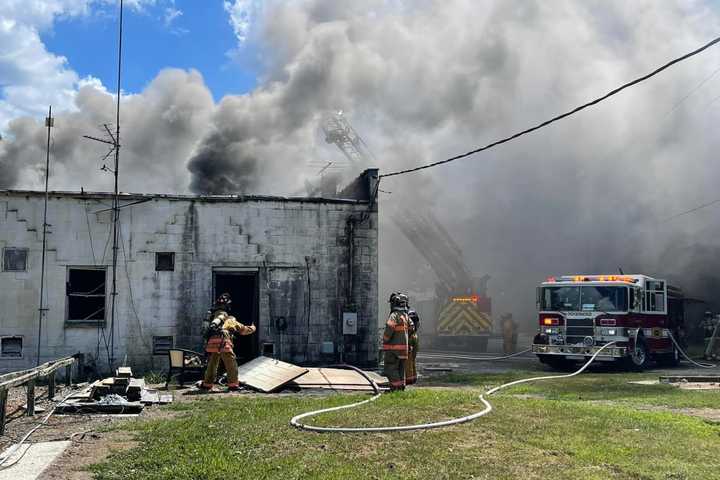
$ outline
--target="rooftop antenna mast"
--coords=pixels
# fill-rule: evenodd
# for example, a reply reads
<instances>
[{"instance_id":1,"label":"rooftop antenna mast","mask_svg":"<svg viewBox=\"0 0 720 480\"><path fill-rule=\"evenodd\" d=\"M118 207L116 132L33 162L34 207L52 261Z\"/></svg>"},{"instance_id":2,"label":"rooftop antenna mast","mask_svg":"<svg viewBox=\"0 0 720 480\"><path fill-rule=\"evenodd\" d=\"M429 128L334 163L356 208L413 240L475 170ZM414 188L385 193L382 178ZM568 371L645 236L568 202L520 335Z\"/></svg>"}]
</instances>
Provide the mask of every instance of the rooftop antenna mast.
<instances>
[{"instance_id":1,"label":"rooftop antenna mast","mask_svg":"<svg viewBox=\"0 0 720 480\"><path fill-rule=\"evenodd\" d=\"M104 158L108 157L114 153L114 169L110 169L103 164L102 170L111 171L114 175L114 192L112 205L113 217L112 276L110 331L109 338L110 342L108 366L112 373L115 360L115 351L114 347L115 337L115 321L117 289L117 276L119 221L120 210L119 205L118 179L119 173L120 131L120 114L122 55L123 25L123 0L119 1L118 50L116 108L115 135L105 123L103 126L111 140L88 136L83 137L110 145L111 149Z\"/></svg>"},{"instance_id":2,"label":"rooftop antenna mast","mask_svg":"<svg viewBox=\"0 0 720 480\"><path fill-rule=\"evenodd\" d=\"M52 116L52 108L50 105L48 116L45 120L45 125L47 129L46 164L45 181L44 214L43 221L42 251L40 295L39 309L38 340L36 365L40 365L41 351L41 343L42 325L43 319L47 310L44 306L44 285L47 229L48 225L47 221L49 174L50 147L51 135L51 129L54 125L54 120Z\"/></svg>"}]
</instances>

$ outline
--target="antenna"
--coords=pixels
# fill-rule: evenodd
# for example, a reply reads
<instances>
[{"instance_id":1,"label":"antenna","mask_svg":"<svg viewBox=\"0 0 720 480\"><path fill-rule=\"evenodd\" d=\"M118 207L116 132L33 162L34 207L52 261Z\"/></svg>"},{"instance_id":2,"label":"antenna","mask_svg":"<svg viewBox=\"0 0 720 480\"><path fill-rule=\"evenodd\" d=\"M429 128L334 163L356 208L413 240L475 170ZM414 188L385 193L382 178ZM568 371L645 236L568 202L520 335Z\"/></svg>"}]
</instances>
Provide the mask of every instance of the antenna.
<instances>
[{"instance_id":1,"label":"antenna","mask_svg":"<svg viewBox=\"0 0 720 480\"><path fill-rule=\"evenodd\" d=\"M103 164L101 170L110 172L114 174L114 190L112 206L113 214L112 279L110 333L110 346L108 354L108 367L112 373L115 359L114 343L115 339L115 316L117 288L118 236L119 212L120 214L118 185L119 171L120 133L120 112L122 56L123 22L123 0L119 1L118 50L116 108L115 135L106 124L102 125L111 140L84 135L85 138L110 145L111 148L102 160L106 159L114 153L114 170Z\"/></svg>"},{"instance_id":2,"label":"antenna","mask_svg":"<svg viewBox=\"0 0 720 480\"><path fill-rule=\"evenodd\" d=\"M44 284L45 268L46 246L47 226L48 228L47 218L48 198L50 149L51 129L54 125L54 119L52 116L52 108L50 105L48 116L45 120L45 125L47 129L46 164L44 208L42 247L41 273L40 296L39 306L38 341L36 365L40 366L41 345L42 324L47 308L44 308Z\"/></svg>"}]
</instances>

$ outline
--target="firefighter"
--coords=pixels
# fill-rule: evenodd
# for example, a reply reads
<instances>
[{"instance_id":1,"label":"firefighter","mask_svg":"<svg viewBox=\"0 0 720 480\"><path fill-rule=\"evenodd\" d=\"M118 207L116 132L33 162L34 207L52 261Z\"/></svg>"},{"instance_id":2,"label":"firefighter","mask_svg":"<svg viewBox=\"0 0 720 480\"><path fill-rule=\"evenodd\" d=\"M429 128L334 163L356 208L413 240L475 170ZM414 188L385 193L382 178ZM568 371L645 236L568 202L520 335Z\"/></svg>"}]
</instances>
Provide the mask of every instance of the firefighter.
<instances>
[{"instance_id":1,"label":"firefighter","mask_svg":"<svg viewBox=\"0 0 720 480\"><path fill-rule=\"evenodd\" d=\"M511 313L507 313L501 317L501 321L503 340L503 350L506 355L512 354L516 351L517 343L517 325L513 318Z\"/></svg>"},{"instance_id":2,"label":"firefighter","mask_svg":"<svg viewBox=\"0 0 720 480\"><path fill-rule=\"evenodd\" d=\"M238 372L235 354L233 348L234 335L251 335L257 330L254 324L249 326L244 325L222 310L216 310L215 315L209 326L206 334L207 338L206 351L209 355L208 363L201 389L211 390L215 381L219 364L222 360L228 376L228 390L239 390Z\"/></svg>"},{"instance_id":3,"label":"firefighter","mask_svg":"<svg viewBox=\"0 0 720 480\"><path fill-rule=\"evenodd\" d=\"M410 320L407 314L408 308L408 297L404 294L398 292L391 295L389 300L391 308L391 312L387 321L383 336L384 366L384 374L388 377L391 391L404 390L406 384L405 379L405 363L408 357L408 327Z\"/></svg>"},{"instance_id":4,"label":"firefighter","mask_svg":"<svg viewBox=\"0 0 720 480\"><path fill-rule=\"evenodd\" d=\"M409 349L405 369L406 375L406 384L411 385L417 383L417 372L416 361L419 344L418 334L419 326L419 316L415 310L409 310L408 313L409 320L408 329L408 345Z\"/></svg>"},{"instance_id":5,"label":"firefighter","mask_svg":"<svg viewBox=\"0 0 720 480\"><path fill-rule=\"evenodd\" d=\"M203 322L203 333L207 338L207 334L210 324L217 314L218 314L222 311L228 314L228 315L232 314L231 307L232 300L230 294L226 292L221 294L216 300L210 309L207 310L207 313Z\"/></svg>"}]
</instances>

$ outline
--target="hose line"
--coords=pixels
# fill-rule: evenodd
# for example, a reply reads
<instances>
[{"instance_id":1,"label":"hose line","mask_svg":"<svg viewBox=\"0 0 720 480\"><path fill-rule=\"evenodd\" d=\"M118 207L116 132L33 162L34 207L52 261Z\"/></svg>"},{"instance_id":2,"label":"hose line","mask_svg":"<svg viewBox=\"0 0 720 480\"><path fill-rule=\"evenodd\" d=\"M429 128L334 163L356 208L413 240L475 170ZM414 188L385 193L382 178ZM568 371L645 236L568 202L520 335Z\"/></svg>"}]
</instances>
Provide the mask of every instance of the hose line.
<instances>
[{"instance_id":1,"label":"hose line","mask_svg":"<svg viewBox=\"0 0 720 480\"><path fill-rule=\"evenodd\" d=\"M491 389L485 393L480 395L479 399L484 407L481 411L462 417L436 422L420 424L395 426L367 427L323 427L302 423L301 420L322 414L337 411L353 408L373 402L379 398L381 394L377 393L371 398L351 404L317 410L297 415L290 420L290 424L299 429L318 432L342 432L346 433L369 432L387 432L421 430L426 430L450 426L469 422L490 413L494 407L485 399L485 395L490 396L501 390L516 385L536 381L569 378L580 374L589 366L604 349L617 342L609 342L603 346L578 370L569 374L544 376L522 379L506 383ZM370 380L374 388L378 387L375 382L365 376Z\"/></svg>"},{"instance_id":2,"label":"hose line","mask_svg":"<svg viewBox=\"0 0 720 480\"><path fill-rule=\"evenodd\" d=\"M717 366L716 364L702 363L697 362L691 359L680 346L672 334L672 333L668 332L670 338L675 346L685 359L700 368L716 368Z\"/></svg>"},{"instance_id":3,"label":"hose line","mask_svg":"<svg viewBox=\"0 0 720 480\"><path fill-rule=\"evenodd\" d=\"M418 358L435 359L455 359L462 360L485 361L490 361L501 360L510 358L520 356L531 351L533 349L529 348L522 351L514 353L509 355L492 357L482 356L473 356L458 354L427 353L422 353L418 354Z\"/></svg>"}]
</instances>

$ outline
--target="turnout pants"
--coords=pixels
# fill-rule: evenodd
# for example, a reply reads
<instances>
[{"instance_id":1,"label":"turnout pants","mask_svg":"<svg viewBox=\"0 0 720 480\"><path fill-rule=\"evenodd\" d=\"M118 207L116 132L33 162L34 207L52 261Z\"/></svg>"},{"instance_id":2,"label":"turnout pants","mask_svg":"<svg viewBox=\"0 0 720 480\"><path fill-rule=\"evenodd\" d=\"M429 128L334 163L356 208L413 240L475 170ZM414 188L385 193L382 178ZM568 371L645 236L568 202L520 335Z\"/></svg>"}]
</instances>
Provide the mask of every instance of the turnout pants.
<instances>
[{"instance_id":1,"label":"turnout pants","mask_svg":"<svg viewBox=\"0 0 720 480\"><path fill-rule=\"evenodd\" d=\"M236 388L239 386L238 375L238 370L235 355L233 351L218 353L214 352L210 354L206 371L203 383L203 387L208 388L212 388L216 378L219 362L222 360L228 375L228 388Z\"/></svg>"},{"instance_id":2,"label":"turnout pants","mask_svg":"<svg viewBox=\"0 0 720 480\"><path fill-rule=\"evenodd\" d=\"M384 374L388 379L390 383L390 390L400 390L404 389L406 384L405 375L405 369L406 359L399 356L396 352L390 351L384 351Z\"/></svg>"},{"instance_id":3,"label":"turnout pants","mask_svg":"<svg viewBox=\"0 0 720 480\"><path fill-rule=\"evenodd\" d=\"M416 362L417 352L412 350L409 354L408 358L405 362L405 370L406 384L409 385L416 384L417 380Z\"/></svg>"}]
</instances>

